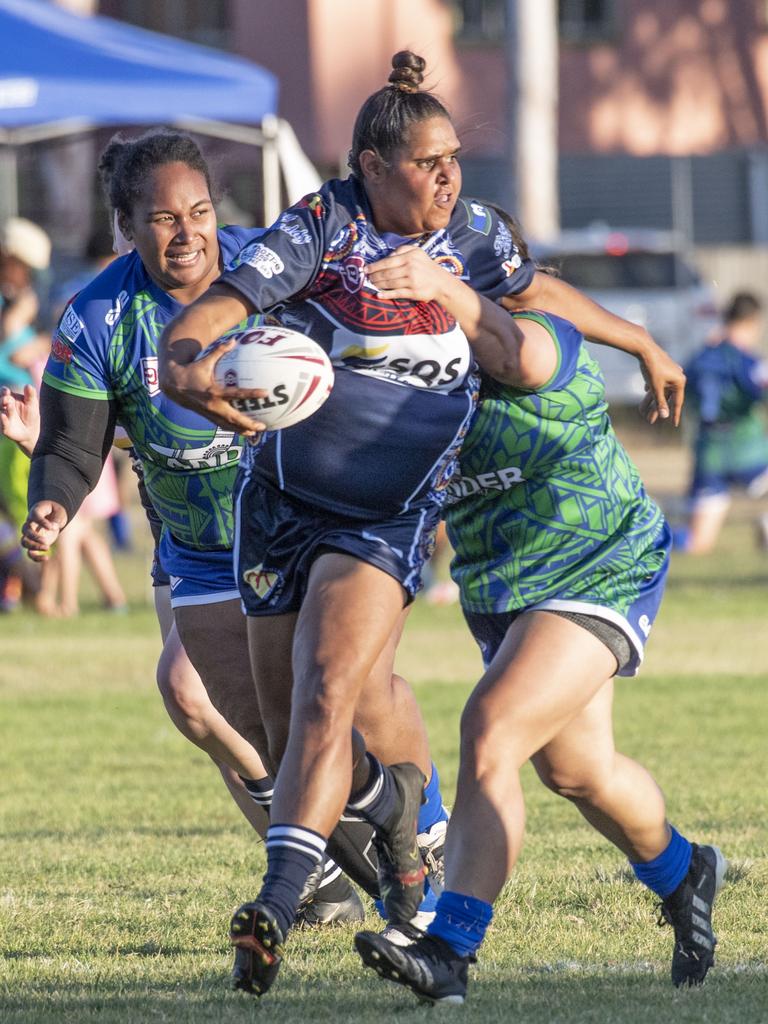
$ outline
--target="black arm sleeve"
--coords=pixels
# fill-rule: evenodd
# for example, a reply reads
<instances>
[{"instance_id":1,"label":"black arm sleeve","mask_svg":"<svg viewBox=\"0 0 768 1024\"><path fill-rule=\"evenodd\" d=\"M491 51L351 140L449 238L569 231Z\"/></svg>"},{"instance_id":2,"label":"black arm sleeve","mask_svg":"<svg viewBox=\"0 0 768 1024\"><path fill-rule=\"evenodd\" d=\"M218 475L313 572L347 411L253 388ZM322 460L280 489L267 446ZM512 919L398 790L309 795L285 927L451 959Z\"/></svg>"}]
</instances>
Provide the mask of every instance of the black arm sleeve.
<instances>
[{"instance_id":1,"label":"black arm sleeve","mask_svg":"<svg viewBox=\"0 0 768 1024\"><path fill-rule=\"evenodd\" d=\"M73 518L87 494L96 486L112 442L116 419L115 403L111 400L97 400L73 396L43 383L40 394L41 432L33 453L28 489L28 504L30 508L39 501L48 500L57 502L65 508L69 521Z\"/></svg>"}]
</instances>

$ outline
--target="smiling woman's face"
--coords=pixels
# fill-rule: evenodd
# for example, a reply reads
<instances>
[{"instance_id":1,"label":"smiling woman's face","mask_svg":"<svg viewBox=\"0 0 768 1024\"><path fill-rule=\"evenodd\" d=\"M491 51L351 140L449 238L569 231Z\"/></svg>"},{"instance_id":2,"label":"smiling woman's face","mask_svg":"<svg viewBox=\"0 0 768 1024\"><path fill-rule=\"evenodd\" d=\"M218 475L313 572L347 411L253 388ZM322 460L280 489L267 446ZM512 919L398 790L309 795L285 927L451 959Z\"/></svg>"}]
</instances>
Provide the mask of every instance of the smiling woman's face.
<instances>
[{"instance_id":1,"label":"smiling woman's face","mask_svg":"<svg viewBox=\"0 0 768 1024\"><path fill-rule=\"evenodd\" d=\"M181 303L186 304L198 297L219 274L219 249L216 228L216 217L205 176L181 161L157 166L146 179L146 187L134 205L130 219L120 218L121 230L134 244L151 278Z\"/></svg>"},{"instance_id":2,"label":"smiling woman's face","mask_svg":"<svg viewBox=\"0 0 768 1024\"><path fill-rule=\"evenodd\" d=\"M447 226L457 201L461 187L461 173L457 158L460 144L450 119L442 117L435 117L413 124L404 145L397 149L388 164L370 150L361 154L365 188L373 210L375 227L379 230L410 236L436 231Z\"/></svg>"}]
</instances>

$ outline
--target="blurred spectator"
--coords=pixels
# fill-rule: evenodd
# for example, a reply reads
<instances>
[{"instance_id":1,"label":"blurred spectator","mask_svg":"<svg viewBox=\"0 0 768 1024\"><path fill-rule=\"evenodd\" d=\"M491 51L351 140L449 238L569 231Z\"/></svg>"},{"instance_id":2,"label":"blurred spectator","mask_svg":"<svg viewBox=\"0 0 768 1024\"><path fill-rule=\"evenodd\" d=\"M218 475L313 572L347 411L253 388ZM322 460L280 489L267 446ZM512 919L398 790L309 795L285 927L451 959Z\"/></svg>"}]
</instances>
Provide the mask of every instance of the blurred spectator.
<instances>
[{"instance_id":1,"label":"blurred spectator","mask_svg":"<svg viewBox=\"0 0 768 1024\"><path fill-rule=\"evenodd\" d=\"M756 498L768 494L768 432L763 404L768 394L768 364L758 351L763 327L763 310L760 301L748 291L735 294L723 314L723 329L719 337L696 354L686 369L688 398L697 419L694 447L694 468L690 491L691 515L688 527L676 533L677 547L691 554L707 553L713 549L725 520L731 501L731 489L735 486L745 488L748 495ZM768 516L762 514L757 521L759 539L763 546L768 546Z\"/></svg>"},{"instance_id":2,"label":"blurred spectator","mask_svg":"<svg viewBox=\"0 0 768 1024\"><path fill-rule=\"evenodd\" d=\"M109 518L118 506L116 478L112 461L109 457L95 489L87 497L66 531L52 551L52 556L42 564L42 578L39 573L39 566L24 557L19 544L18 527L7 521L0 521L0 581L13 572L23 578L25 583L32 572L37 570L37 575L27 591L35 596L35 605L40 614L72 616L79 611L79 584L82 559L86 561L100 590L105 608L114 611L126 610L126 599L115 570L108 546L94 527L94 520ZM26 459L31 455L40 431L40 415L37 394L33 387L25 386L23 394L14 393L6 387L0 388L0 434L15 443ZM3 606L0 610L9 611L13 606Z\"/></svg>"},{"instance_id":3,"label":"blurred spectator","mask_svg":"<svg viewBox=\"0 0 768 1024\"><path fill-rule=\"evenodd\" d=\"M67 617L79 614L79 586L82 564L84 560L99 590L104 608L114 612L126 611L127 605L126 597L118 577L109 547L97 527L98 520L108 520L119 511L117 480L111 454L107 460L96 488L88 495L75 516L62 533L54 549L54 564L57 574L44 589L46 598L43 604L38 600L38 610Z\"/></svg>"},{"instance_id":4,"label":"blurred spectator","mask_svg":"<svg viewBox=\"0 0 768 1024\"><path fill-rule=\"evenodd\" d=\"M46 270L50 263L51 243L45 232L31 221L15 217L7 220L0 233L0 384L19 388L31 382L30 369L34 364L47 356L48 346L47 339L39 336L36 327L39 311L39 302L35 286L35 274Z\"/></svg>"},{"instance_id":5,"label":"blurred spectator","mask_svg":"<svg viewBox=\"0 0 768 1024\"><path fill-rule=\"evenodd\" d=\"M106 219L102 218L99 225L90 235L86 245L82 264L76 272L66 277L55 285L51 296L52 314L51 319L56 324L71 298L89 284L97 274L116 258L112 232Z\"/></svg>"},{"instance_id":6,"label":"blurred spectator","mask_svg":"<svg viewBox=\"0 0 768 1024\"><path fill-rule=\"evenodd\" d=\"M14 217L6 221L0 233L0 386L8 386L18 391L33 381L33 371L36 364L42 365L48 350L48 340L36 330L39 307L35 276L49 268L51 245L47 234L35 224L22 218ZM26 565L17 558L13 541L18 539L19 529L26 516L26 496L29 462L13 443L4 437L0 437L0 513L5 540L2 546L5 553L0 571L0 610L11 611L21 598L24 588L35 590L38 571L32 577Z\"/></svg>"},{"instance_id":7,"label":"blurred spectator","mask_svg":"<svg viewBox=\"0 0 768 1024\"><path fill-rule=\"evenodd\" d=\"M114 464L110 458L98 485L68 529L51 560L41 569L22 557L18 542L20 528L26 517L29 459L10 439L0 435L0 611L12 611L23 596L34 597L37 609L44 614L77 614L81 562L85 559L101 592L105 606L118 611L125 607L126 599L115 570L109 548L95 526L95 519L121 515ZM49 267L52 244L44 230L23 218L10 218L0 233L0 384L20 393L28 384L37 384L50 348L49 336L36 330L40 312L35 276ZM79 283L73 281L70 295L89 281L113 256L110 232L104 238L92 240L90 253L93 263ZM62 312L67 300L63 298L55 316Z\"/></svg>"}]
</instances>

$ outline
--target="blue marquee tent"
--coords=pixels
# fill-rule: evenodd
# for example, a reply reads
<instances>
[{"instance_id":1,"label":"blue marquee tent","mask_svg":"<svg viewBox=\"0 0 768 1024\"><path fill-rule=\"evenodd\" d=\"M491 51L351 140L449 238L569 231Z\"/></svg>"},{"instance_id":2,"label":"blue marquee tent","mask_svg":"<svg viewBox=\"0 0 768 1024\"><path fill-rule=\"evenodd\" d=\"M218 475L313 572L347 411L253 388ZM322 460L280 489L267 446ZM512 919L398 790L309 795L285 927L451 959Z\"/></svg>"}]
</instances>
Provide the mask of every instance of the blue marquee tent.
<instances>
[{"instance_id":1,"label":"blue marquee tent","mask_svg":"<svg viewBox=\"0 0 768 1024\"><path fill-rule=\"evenodd\" d=\"M297 144L288 124L276 118L278 85L275 75L244 59L101 17L82 17L40 0L0 0L0 142L13 157L8 147L64 136L102 125L175 123L188 129L261 146L264 153L265 202L270 219L280 208L280 180L281 152L285 147L296 162L311 166Z\"/></svg>"}]
</instances>

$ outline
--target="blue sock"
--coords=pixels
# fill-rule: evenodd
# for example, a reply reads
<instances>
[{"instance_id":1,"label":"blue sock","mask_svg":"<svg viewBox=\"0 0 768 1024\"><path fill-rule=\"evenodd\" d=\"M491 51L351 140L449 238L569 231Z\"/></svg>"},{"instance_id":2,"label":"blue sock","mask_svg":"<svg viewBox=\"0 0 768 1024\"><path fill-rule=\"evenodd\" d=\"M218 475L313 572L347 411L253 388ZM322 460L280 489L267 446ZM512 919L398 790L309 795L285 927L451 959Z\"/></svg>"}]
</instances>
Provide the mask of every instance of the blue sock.
<instances>
[{"instance_id":1,"label":"blue sock","mask_svg":"<svg viewBox=\"0 0 768 1024\"><path fill-rule=\"evenodd\" d=\"M435 824L440 821L447 821L449 816L447 811L443 804L440 789L439 775L436 766L432 762L432 773L424 792L424 801L419 810L417 829L418 833L425 833Z\"/></svg>"},{"instance_id":2,"label":"blue sock","mask_svg":"<svg viewBox=\"0 0 768 1024\"><path fill-rule=\"evenodd\" d=\"M630 864L637 878L662 899L671 894L679 885L687 874L691 862L692 848L690 842L678 833L675 829L671 827L671 839L664 851L651 861Z\"/></svg>"},{"instance_id":3,"label":"blue sock","mask_svg":"<svg viewBox=\"0 0 768 1024\"><path fill-rule=\"evenodd\" d=\"M481 944L493 915L492 905L477 898L446 890L440 895L435 918L428 928L428 934L436 936L447 942L458 955L463 957L473 955Z\"/></svg>"},{"instance_id":4,"label":"blue sock","mask_svg":"<svg viewBox=\"0 0 768 1024\"><path fill-rule=\"evenodd\" d=\"M293 924L298 909L302 891L310 874L323 858L327 840L318 834L301 826L272 824L268 830L266 840L268 863L263 885L258 899L266 904L273 911L284 937Z\"/></svg>"}]
</instances>

